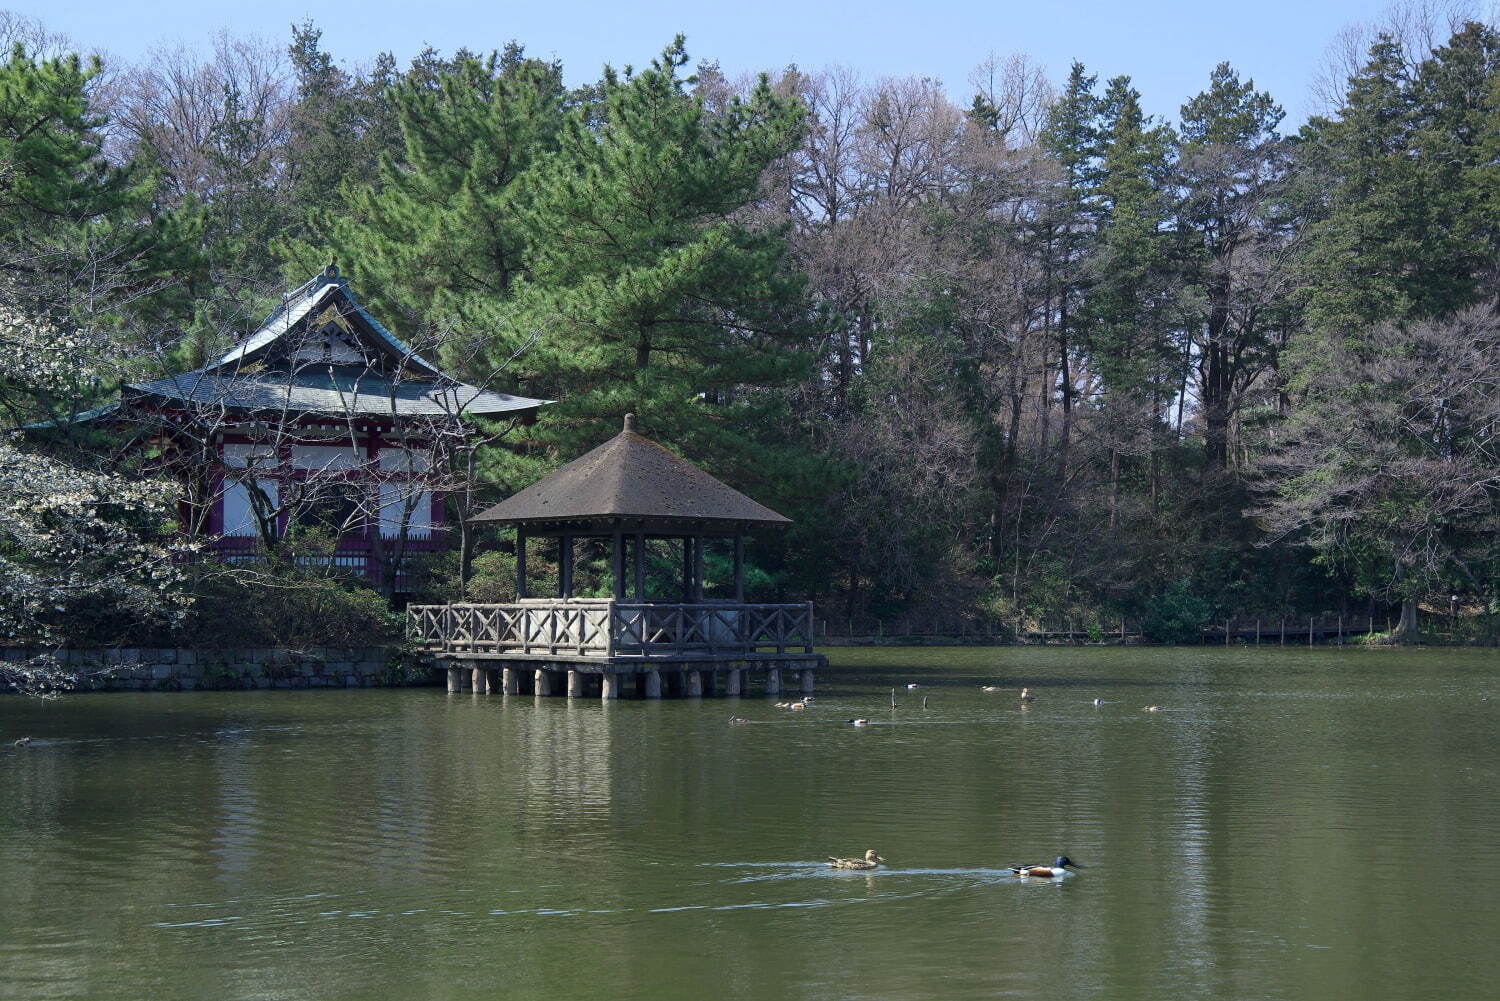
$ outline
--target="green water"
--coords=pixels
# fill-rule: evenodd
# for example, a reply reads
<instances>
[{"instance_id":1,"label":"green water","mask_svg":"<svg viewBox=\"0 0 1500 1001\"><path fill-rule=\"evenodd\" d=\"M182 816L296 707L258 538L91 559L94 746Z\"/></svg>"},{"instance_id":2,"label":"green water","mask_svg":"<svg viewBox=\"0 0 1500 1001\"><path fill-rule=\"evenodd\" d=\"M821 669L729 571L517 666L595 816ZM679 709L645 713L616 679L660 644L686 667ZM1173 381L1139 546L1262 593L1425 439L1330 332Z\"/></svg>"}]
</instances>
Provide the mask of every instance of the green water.
<instances>
[{"instance_id":1,"label":"green water","mask_svg":"<svg viewBox=\"0 0 1500 1001\"><path fill-rule=\"evenodd\" d=\"M281 999L842 999L1491 998L1500 995L1500 654L1470 651L1052 649L836 650L812 709L793 713L756 699L646 702L450 696L440 690L71 696L50 704L0 697L0 737L35 736L30 751L0 750L0 998ZM1086 867L1063 881L1016 881L1001 867L1064 853ZM875 848L890 861L874 874L831 872L819 860ZM1033 705L979 689L989 682L1035 690Z\"/></svg>"}]
</instances>

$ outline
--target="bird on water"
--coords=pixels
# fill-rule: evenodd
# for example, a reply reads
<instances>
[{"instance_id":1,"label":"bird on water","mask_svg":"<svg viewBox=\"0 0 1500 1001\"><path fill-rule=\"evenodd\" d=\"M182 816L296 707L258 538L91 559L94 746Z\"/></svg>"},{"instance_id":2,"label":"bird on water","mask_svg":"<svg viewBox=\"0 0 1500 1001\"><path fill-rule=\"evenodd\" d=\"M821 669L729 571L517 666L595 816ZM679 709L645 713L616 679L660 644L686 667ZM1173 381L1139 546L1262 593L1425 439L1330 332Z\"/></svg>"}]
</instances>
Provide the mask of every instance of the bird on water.
<instances>
[{"instance_id":1,"label":"bird on water","mask_svg":"<svg viewBox=\"0 0 1500 1001\"><path fill-rule=\"evenodd\" d=\"M14 741L13 746L16 749L26 749L31 743L33 738L29 736L25 736Z\"/></svg>"},{"instance_id":2,"label":"bird on water","mask_svg":"<svg viewBox=\"0 0 1500 1001\"><path fill-rule=\"evenodd\" d=\"M1003 691L1002 687L997 685L982 685L982 691L991 693Z\"/></svg>"},{"instance_id":3,"label":"bird on water","mask_svg":"<svg viewBox=\"0 0 1500 1001\"><path fill-rule=\"evenodd\" d=\"M869 726L870 722L868 718L856 718L846 721L856 727L865 727Z\"/></svg>"},{"instance_id":4,"label":"bird on water","mask_svg":"<svg viewBox=\"0 0 1500 1001\"><path fill-rule=\"evenodd\" d=\"M740 725L747 724L751 721L746 718L738 716L731 716L728 721L729 725Z\"/></svg>"},{"instance_id":5,"label":"bird on water","mask_svg":"<svg viewBox=\"0 0 1500 1001\"><path fill-rule=\"evenodd\" d=\"M1058 857L1052 866L1041 865L1009 866L1009 871L1017 876L1028 877L1051 878L1060 877L1066 875L1069 869L1082 868L1064 855Z\"/></svg>"},{"instance_id":6,"label":"bird on water","mask_svg":"<svg viewBox=\"0 0 1500 1001\"><path fill-rule=\"evenodd\" d=\"M1035 701L1035 696L1031 695L1028 688L1024 687L1022 688L1020 697L1020 701L1024 703Z\"/></svg>"},{"instance_id":7,"label":"bird on water","mask_svg":"<svg viewBox=\"0 0 1500 1001\"><path fill-rule=\"evenodd\" d=\"M1161 711L1161 707L1158 705L1148 705L1150 706L1143 707L1143 711L1150 712L1157 712Z\"/></svg>"},{"instance_id":8,"label":"bird on water","mask_svg":"<svg viewBox=\"0 0 1500 1001\"><path fill-rule=\"evenodd\" d=\"M833 868L851 870L868 870L876 868L880 863L886 861L871 848L862 859L856 858L828 857L828 865Z\"/></svg>"}]
</instances>

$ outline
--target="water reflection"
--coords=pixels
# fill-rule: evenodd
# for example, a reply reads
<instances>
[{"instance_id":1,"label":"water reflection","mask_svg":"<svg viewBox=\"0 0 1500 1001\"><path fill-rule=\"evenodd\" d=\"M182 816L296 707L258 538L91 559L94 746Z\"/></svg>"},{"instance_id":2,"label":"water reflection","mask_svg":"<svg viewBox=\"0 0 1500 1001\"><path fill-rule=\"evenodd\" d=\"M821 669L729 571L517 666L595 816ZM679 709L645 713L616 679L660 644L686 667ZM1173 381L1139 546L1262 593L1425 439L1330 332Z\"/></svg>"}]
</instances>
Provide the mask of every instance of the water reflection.
<instances>
[{"instance_id":1,"label":"water reflection","mask_svg":"<svg viewBox=\"0 0 1500 1001\"><path fill-rule=\"evenodd\" d=\"M1497 690L1492 656L1427 652L1396 657L1147 651L836 651L845 666L806 711L791 713L759 700L654 702L475 697L424 691L74 697L51 707L0 699L0 728L44 736L42 751L0 756L0 995L31 998L260 996L742 998L1245 998L1490 996L1500 979L1489 944L1500 930L1500 858L1491 833L1500 818L1500 764L1492 740ZM1060 880L1018 880L1003 867L1062 854L1082 861L1083 873ZM875 845L890 862L872 872L835 872L822 859ZM1029 708L978 688L993 680L1037 694ZM889 689L921 672L922 690L889 708ZM1464 858L1461 873L1419 875L1430 858Z\"/></svg>"}]
</instances>

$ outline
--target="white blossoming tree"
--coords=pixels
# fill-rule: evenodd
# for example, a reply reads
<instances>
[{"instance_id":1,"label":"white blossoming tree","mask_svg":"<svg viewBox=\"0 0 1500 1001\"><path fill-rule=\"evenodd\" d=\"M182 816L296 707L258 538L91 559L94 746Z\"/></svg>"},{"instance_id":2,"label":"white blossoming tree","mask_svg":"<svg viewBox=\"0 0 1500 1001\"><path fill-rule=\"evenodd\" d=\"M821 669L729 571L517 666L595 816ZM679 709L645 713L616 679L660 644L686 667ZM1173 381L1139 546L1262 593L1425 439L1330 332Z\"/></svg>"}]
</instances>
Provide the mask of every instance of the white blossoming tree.
<instances>
[{"instance_id":1,"label":"white blossoming tree","mask_svg":"<svg viewBox=\"0 0 1500 1001\"><path fill-rule=\"evenodd\" d=\"M169 299L192 244L192 220L160 214L151 207L149 175L132 164L113 165L103 153L102 118L93 111L90 94L100 67L72 56L38 59L19 46L0 58L0 191L0 319L0 646L26 649L28 658L0 661L0 687L47 695L73 683L54 651L87 630L93 638L137 624L171 621L183 608L171 486L148 476L112 474L86 451L55 446L49 453L19 430L42 421L70 429L69 417L96 402L119 370L118 336L130 315L145 316Z\"/></svg>"}]
</instances>

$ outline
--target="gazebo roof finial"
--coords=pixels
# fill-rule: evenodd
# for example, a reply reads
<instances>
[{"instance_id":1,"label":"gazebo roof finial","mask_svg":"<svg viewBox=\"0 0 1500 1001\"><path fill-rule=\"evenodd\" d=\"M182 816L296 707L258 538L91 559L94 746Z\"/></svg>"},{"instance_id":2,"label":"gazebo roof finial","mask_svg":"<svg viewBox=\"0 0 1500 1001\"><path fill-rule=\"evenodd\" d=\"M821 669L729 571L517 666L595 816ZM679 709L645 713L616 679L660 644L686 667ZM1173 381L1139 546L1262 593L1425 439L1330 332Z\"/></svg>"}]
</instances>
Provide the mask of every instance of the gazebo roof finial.
<instances>
[{"instance_id":1,"label":"gazebo roof finial","mask_svg":"<svg viewBox=\"0 0 1500 1001\"><path fill-rule=\"evenodd\" d=\"M629 412L624 415L623 426L623 431L635 433L638 433L637 418L633 412Z\"/></svg>"}]
</instances>

